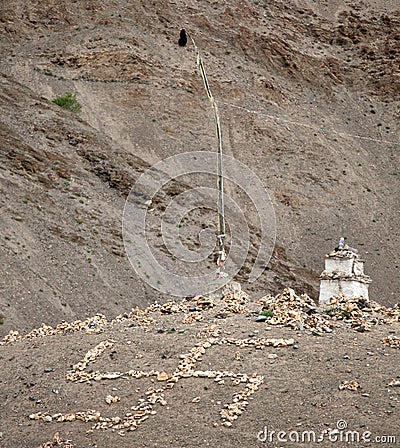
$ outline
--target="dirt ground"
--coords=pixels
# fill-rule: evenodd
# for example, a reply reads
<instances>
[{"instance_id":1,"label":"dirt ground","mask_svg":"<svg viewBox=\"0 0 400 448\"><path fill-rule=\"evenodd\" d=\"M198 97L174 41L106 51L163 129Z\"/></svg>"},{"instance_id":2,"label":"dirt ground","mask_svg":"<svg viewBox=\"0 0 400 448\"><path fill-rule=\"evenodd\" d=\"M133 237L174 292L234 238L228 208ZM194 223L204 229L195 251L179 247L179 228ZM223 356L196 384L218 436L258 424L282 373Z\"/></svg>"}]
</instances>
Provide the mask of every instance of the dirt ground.
<instances>
[{"instance_id":1,"label":"dirt ground","mask_svg":"<svg viewBox=\"0 0 400 448\"><path fill-rule=\"evenodd\" d=\"M378 440L386 441L383 446L397 447L400 435L398 423L400 391L399 350L382 342L387 337L400 338L400 323L375 325L371 331L359 332L344 321L331 321L334 331L317 335L309 329L290 328L256 321L261 305L250 301L237 311L224 314L227 304L221 299L208 306L198 308L201 320L190 322L191 309L198 304L194 301L185 301L173 307L154 310L146 314L136 312L118 322L87 325L79 332L40 337L11 343L0 348L2 366L1 375L2 390L0 440L3 448L32 448L51 441L57 432L63 441L70 440L73 447L197 447L214 446L229 447L235 444L246 447L267 446L344 446L338 437L352 437L346 446L365 447L376 446ZM110 419L134 414L139 403L144 403L154 390L160 397L151 408L152 413L136 418L137 425L133 431L125 428L93 429L97 421L57 421L60 417L92 410ZM245 409L231 422L220 412L260 376L262 380L253 392L239 399ZM206 346L190 370L197 374L183 376L170 387L166 386L185 358L200 346ZM90 350L91 359L77 370L79 377L66 377ZM325 434L324 443L301 438L304 431L312 431L317 440ZM246 373L250 380L235 385L234 380ZM355 391L339 387L354 381L356 385ZM133 372L152 372L149 376L134 378ZM113 379L101 378L116 372L119 376ZM203 376L201 372L220 374L209 377ZM286 432L277 440L279 430ZM92 350L103 343L103 349ZM90 374L99 376L90 380Z\"/></svg>"}]
</instances>

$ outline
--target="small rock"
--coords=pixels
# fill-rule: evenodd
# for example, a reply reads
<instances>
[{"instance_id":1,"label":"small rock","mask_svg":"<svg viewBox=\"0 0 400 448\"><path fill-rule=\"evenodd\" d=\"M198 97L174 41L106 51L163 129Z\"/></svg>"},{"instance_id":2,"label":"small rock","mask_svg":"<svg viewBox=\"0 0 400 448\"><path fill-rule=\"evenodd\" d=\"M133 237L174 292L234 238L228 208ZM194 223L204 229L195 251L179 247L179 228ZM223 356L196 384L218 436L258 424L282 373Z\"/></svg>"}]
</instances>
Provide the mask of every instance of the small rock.
<instances>
[{"instance_id":1,"label":"small rock","mask_svg":"<svg viewBox=\"0 0 400 448\"><path fill-rule=\"evenodd\" d=\"M267 355L268 359L275 359L279 356L276 354L272 353Z\"/></svg>"},{"instance_id":2,"label":"small rock","mask_svg":"<svg viewBox=\"0 0 400 448\"><path fill-rule=\"evenodd\" d=\"M166 381L169 377L169 375L168 374L164 372L160 372L157 376L157 380L160 381Z\"/></svg>"},{"instance_id":3,"label":"small rock","mask_svg":"<svg viewBox=\"0 0 400 448\"><path fill-rule=\"evenodd\" d=\"M107 395L105 399L106 403L109 404L115 403L119 401L120 401L120 397L117 396Z\"/></svg>"},{"instance_id":4,"label":"small rock","mask_svg":"<svg viewBox=\"0 0 400 448\"><path fill-rule=\"evenodd\" d=\"M293 349L299 349L299 346L296 344L294 344L293 347Z\"/></svg>"},{"instance_id":5,"label":"small rock","mask_svg":"<svg viewBox=\"0 0 400 448\"><path fill-rule=\"evenodd\" d=\"M256 322L265 322L267 318L267 316L261 315L259 315L256 320Z\"/></svg>"}]
</instances>

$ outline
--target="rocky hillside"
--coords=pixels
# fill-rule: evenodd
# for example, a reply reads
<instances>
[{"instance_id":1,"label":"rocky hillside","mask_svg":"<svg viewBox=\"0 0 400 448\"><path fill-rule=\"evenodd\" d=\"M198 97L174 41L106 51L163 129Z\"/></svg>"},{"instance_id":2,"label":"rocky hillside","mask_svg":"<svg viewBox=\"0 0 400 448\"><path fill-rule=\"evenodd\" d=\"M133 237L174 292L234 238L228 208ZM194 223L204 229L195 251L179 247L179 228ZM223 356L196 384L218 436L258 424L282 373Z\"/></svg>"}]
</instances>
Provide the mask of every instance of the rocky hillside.
<instances>
[{"instance_id":1,"label":"rocky hillside","mask_svg":"<svg viewBox=\"0 0 400 448\"><path fill-rule=\"evenodd\" d=\"M343 234L367 258L366 271L373 278L371 297L387 305L398 302L399 276L399 220L400 20L397 2L384 1L280 2L239 1L223 2L108 2L92 0L67 2L11 0L0 6L1 55L0 132L1 269L0 311L5 317L0 331L3 335L12 328L27 330L44 322L55 324L63 319L83 318L102 311L110 318L137 305L168 300L139 279L126 258L121 230L122 214L127 194L142 171L157 161L180 152L217 149L212 114L197 67L195 49L176 45L180 28L186 28L200 49L220 112L225 153L248 165L263 181L271 197L276 215L277 242L272 260L256 284L243 286L256 295L266 291L276 293L288 285L316 297L322 258ZM251 229L250 253L238 278L244 282L257 253L257 213L240 190L228 184L226 193L242 206ZM74 114L52 103L53 98L74 92L83 109ZM201 219L213 230L215 215L208 212ZM184 187L179 184L177 190L167 191L159 208ZM189 217L190 230L196 231L197 217ZM148 238L159 245L156 229Z\"/></svg>"}]
</instances>

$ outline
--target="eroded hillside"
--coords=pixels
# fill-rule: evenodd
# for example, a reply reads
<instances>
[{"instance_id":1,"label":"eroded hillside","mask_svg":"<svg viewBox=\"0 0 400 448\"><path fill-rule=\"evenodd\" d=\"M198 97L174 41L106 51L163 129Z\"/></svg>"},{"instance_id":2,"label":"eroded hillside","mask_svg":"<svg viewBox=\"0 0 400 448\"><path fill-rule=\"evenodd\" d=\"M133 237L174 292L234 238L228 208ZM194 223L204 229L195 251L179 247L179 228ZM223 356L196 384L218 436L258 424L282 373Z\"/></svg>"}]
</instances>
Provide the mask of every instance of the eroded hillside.
<instances>
[{"instance_id":1,"label":"eroded hillside","mask_svg":"<svg viewBox=\"0 0 400 448\"><path fill-rule=\"evenodd\" d=\"M17 327L23 330L38 325L44 320L54 324L64 318L82 317L102 311L110 316L161 297L137 278L125 255L121 231L122 212L126 196L138 175L152 163L179 152L216 149L211 110L195 62L196 55L192 47L179 48L177 42L180 27L189 31L201 51L213 91L220 109L225 153L248 165L263 181L273 201L277 219L277 246L269 268L250 290L278 292L284 286L293 286L316 296L317 276L323 267L322 258L342 234L367 258L366 271L372 277L371 296L384 304L395 304L399 285L399 171L399 11L394 2L302 2L215 2L119 2L91 1L68 3L48 1L36 2L7 1L0 9L2 67L1 118L1 262L2 270L0 310L6 317L1 332ZM75 92L83 109L76 116L57 107L50 100L69 91ZM227 194L238 201L252 226L257 224L257 213L234 186L228 185ZM239 278L242 282L256 254L253 248ZM215 216L205 215L204 222L212 227Z\"/></svg>"}]
</instances>

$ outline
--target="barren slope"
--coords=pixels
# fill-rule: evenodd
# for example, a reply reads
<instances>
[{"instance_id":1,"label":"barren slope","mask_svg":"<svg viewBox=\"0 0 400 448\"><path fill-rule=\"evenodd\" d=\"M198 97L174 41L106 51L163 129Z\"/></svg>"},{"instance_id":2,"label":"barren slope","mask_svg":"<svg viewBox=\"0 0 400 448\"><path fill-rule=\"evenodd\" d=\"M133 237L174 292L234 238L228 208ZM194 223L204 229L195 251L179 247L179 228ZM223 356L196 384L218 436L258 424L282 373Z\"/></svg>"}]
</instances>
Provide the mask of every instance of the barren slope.
<instances>
[{"instance_id":1,"label":"barren slope","mask_svg":"<svg viewBox=\"0 0 400 448\"><path fill-rule=\"evenodd\" d=\"M323 268L323 256L343 234L367 258L366 272L372 276L371 297L391 306L398 301L399 267L400 16L397 1L239 1L135 2L90 0L70 2L9 0L0 6L0 312L5 317L0 336L15 328L24 332L45 322L52 324L104 313L83 323L40 329L55 336L31 337L1 347L0 447L33 448L52 440L57 431L77 447L142 447L267 446L256 438L266 425L273 431L314 431L317 436L345 424L350 431L397 438L384 446L398 446L399 323L377 325L387 312L357 305L333 311L340 320L329 322L306 301L302 316L291 328L255 322L263 302L255 302L262 294L279 292L287 285L317 297L317 276ZM236 186L227 182L227 194L240 204L250 228L250 253L238 277L252 297L237 301L216 296L211 302L198 298L129 313L133 306L171 299L147 286L132 270L124 250L121 223L126 197L138 176L152 163L185 151L217 150L211 111L196 65L193 47L177 47L178 32L183 26L192 34L201 52L220 111L225 152L248 165L263 181L271 196L277 216L277 245L267 269L255 285L245 283L257 253L258 213ZM198 249L198 229L215 230L215 214L208 211L190 215L180 235L188 249ZM154 200L154 224L159 220L169 201L192 184L175 182ZM75 115L58 107L50 100L69 91L76 93L83 110ZM155 227L147 236L155 247L165 252L163 237ZM303 325L315 319L322 324L316 331ZM108 430L90 429L98 422L112 425ZM283 307L295 297L289 290L283 298ZM137 430L128 432L117 426L127 422ZM369 325L353 325L361 314ZM371 442L354 442L352 446L371 446ZM89 384L86 375L99 377Z\"/></svg>"},{"instance_id":2,"label":"barren slope","mask_svg":"<svg viewBox=\"0 0 400 448\"><path fill-rule=\"evenodd\" d=\"M138 281L123 255L120 227L124 196L143 167L174 153L216 148L211 112L195 64L194 49L176 46L178 31L182 26L191 32L203 54L212 88L220 107L225 152L245 163L260 176L271 193L277 215L278 249L275 257L280 259L253 288L271 287L275 293L282 284L302 285L312 293L316 276L322 269L322 257L343 233L367 258L366 270L372 277L371 295L383 303L394 304L399 283L399 171L399 12L395 2L333 2L325 3L269 2L158 2L151 5L144 2L33 2L11 1L1 7L3 72L9 77L2 80L2 198L2 310L6 318L2 333L14 326L28 328L44 320L56 323L63 316L80 316L108 310L113 314L156 298L157 294ZM76 92L83 107L78 119L50 104L51 99L68 91ZM256 224L256 214L232 187L228 192L248 213L249 222ZM287 262L285 252L295 262Z\"/></svg>"}]
</instances>

